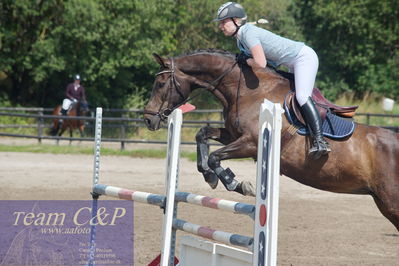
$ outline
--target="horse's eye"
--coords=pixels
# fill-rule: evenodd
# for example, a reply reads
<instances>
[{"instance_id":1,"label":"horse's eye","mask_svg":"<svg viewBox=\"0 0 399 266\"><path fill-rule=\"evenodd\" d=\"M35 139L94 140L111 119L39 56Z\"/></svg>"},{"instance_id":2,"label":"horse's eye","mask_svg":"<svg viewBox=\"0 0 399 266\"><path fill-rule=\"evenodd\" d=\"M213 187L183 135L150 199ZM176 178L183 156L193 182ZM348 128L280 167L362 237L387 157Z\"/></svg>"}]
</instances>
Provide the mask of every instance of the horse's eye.
<instances>
[{"instance_id":1,"label":"horse's eye","mask_svg":"<svg viewBox=\"0 0 399 266\"><path fill-rule=\"evenodd\" d=\"M157 85L158 88L161 88L165 86L165 82L158 82Z\"/></svg>"}]
</instances>

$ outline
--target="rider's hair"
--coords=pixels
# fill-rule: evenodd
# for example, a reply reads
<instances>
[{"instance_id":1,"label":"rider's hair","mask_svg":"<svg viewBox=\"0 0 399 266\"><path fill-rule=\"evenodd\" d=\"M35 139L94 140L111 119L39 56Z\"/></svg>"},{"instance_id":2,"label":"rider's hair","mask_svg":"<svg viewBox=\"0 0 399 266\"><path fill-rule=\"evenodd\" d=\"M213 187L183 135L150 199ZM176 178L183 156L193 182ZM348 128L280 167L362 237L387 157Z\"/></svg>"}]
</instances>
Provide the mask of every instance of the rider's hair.
<instances>
[{"instance_id":1,"label":"rider's hair","mask_svg":"<svg viewBox=\"0 0 399 266\"><path fill-rule=\"evenodd\" d=\"M241 26L245 24L246 23L246 19L238 18L234 18L239 26Z\"/></svg>"}]
</instances>

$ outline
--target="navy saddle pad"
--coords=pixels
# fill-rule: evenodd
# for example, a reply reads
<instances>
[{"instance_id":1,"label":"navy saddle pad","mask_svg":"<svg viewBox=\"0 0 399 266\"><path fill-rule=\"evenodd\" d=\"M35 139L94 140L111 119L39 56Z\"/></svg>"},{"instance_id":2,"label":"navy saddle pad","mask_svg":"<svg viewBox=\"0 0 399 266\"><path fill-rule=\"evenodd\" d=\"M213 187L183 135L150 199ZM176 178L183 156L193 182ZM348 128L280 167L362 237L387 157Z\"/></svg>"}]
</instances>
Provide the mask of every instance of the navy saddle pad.
<instances>
[{"instance_id":1,"label":"navy saddle pad","mask_svg":"<svg viewBox=\"0 0 399 266\"><path fill-rule=\"evenodd\" d=\"M354 131L355 127L355 123L351 120L347 120L340 117L330 112L327 112L326 118L323 122L322 128L323 132L323 135L329 138L334 139L342 139L351 136ZM309 130L306 125L303 125L296 117L293 111L289 109L284 105L285 112L288 122L299 128L297 132L301 135L308 135L310 134Z\"/></svg>"}]
</instances>

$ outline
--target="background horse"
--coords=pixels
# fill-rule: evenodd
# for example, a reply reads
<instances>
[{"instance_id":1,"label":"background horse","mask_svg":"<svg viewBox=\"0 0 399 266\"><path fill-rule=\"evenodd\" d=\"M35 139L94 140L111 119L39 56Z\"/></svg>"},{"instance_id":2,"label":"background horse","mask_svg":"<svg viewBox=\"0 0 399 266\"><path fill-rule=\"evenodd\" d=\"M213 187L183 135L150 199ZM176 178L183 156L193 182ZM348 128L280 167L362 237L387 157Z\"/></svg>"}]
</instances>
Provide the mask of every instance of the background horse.
<instances>
[{"instance_id":1,"label":"background horse","mask_svg":"<svg viewBox=\"0 0 399 266\"><path fill-rule=\"evenodd\" d=\"M49 132L53 136L57 136L55 135L61 136L69 128L70 137L74 136L72 131L78 129L82 138L84 136L84 132L85 122L84 120L64 118L61 127L58 119L53 119L53 125ZM72 117L85 116L89 111L88 107L80 102L73 103L67 114L68 117ZM55 107L51 115L57 115L57 116L61 115L61 104Z\"/></svg>"},{"instance_id":2,"label":"background horse","mask_svg":"<svg viewBox=\"0 0 399 266\"><path fill-rule=\"evenodd\" d=\"M189 54L167 59L154 55L161 67L160 71L156 76L151 97L144 111L144 118L148 128L153 131L159 129L161 124L174 109L187 101L191 92L198 88L204 88L211 92L222 104L225 122L225 128L213 128L208 126L201 128L196 137L197 145L197 163L198 169L212 188L216 188L218 179L222 181L226 188L247 195L242 183L237 183L231 170L221 167L221 160L251 157L256 159L257 151L259 109L264 98L283 105L285 96L290 90L290 81L271 69L253 69L247 66L240 67L236 62L233 54L220 51L199 51ZM386 129L356 123L356 128L352 136L340 141L329 140L332 150L328 155L315 160L308 157L309 139L294 132L289 140L282 137L281 156L281 173L303 184L331 192L371 195L383 215L399 230L399 135ZM208 138L218 141L225 146L209 154L207 144ZM282 136L286 135L290 125L285 117L283 121Z\"/></svg>"}]
</instances>

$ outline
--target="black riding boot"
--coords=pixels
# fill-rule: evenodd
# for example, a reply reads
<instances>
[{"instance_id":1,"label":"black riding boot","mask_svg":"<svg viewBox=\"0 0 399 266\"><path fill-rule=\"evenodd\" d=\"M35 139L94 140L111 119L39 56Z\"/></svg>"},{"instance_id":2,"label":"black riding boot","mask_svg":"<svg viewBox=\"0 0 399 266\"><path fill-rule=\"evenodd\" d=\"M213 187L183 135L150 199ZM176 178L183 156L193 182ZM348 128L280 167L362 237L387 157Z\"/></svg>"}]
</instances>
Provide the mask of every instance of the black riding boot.
<instances>
[{"instance_id":1,"label":"black riding boot","mask_svg":"<svg viewBox=\"0 0 399 266\"><path fill-rule=\"evenodd\" d=\"M322 155L324 155L331 151L330 147L328 143L324 138L322 134L322 124L321 120L320 115L313 101L310 97L307 102L302 106L301 105L301 110L310 131L313 139L312 146L309 150L309 154L312 158L317 159Z\"/></svg>"},{"instance_id":2,"label":"black riding boot","mask_svg":"<svg viewBox=\"0 0 399 266\"><path fill-rule=\"evenodd\" d=\"M62 108L61 107L61 112L60 110L61 115L66 116L67 114L67 110Z\"/></svg>"}]
</instances>

